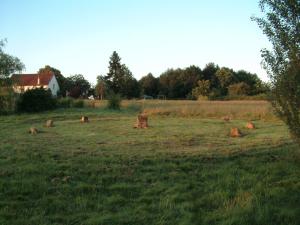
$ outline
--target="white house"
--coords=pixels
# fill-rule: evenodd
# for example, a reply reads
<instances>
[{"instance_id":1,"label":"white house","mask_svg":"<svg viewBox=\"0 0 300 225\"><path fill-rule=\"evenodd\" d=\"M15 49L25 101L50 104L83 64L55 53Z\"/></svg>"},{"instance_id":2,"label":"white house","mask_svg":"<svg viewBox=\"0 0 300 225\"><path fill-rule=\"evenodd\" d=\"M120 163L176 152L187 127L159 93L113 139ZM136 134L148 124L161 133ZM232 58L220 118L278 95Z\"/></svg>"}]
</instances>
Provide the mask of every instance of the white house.
<instances>
[{"instance_id":1,"label":"white house","mask_svg":"<svg viewBox=\"0 0 300 225\"><path fill-rule=\"evenodd\" d=\"M60 89L57 81L55 75L51 72L46 72L48 73L36 74L16 74L12 75L12 79L14 82L14 88L15 92L20 93L22 93L26 91L26 90L43 87L45 89L50 89L51 92L53 96L57 96L57 94Z\"/></svg>"}]
</instances>

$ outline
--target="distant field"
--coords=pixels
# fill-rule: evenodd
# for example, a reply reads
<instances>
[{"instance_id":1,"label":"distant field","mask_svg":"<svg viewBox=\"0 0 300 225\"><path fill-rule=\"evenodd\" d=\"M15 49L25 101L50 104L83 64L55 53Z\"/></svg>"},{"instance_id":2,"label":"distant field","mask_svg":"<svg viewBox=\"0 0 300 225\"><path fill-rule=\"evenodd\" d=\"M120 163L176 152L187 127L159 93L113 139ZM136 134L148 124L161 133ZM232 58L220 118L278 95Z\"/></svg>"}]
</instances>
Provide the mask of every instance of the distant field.
<instances>
[{"instance_id":1,"label":"distant field","mask_svg":"<svg viewBox=\"0 0 300 225\"><path fill-rule=\"evenodd\" d=\"M37 114L26 114L0 117L0 225L69 224L87 225L142 224L187 224L238 224L260 225L275 224L300 225L300 149L290 140L287 128L272 115L267 102L210 102L172 101L124 102L124 108L118 112L109 111L100 105L95 108L69 109ZM132 128L139 110L144 110L150 114L149 123L151 128L139 130ZM230 127L240 127L245 136L237 139L229 137ZM30 126L35 126L43 132L32 136L26 132ZM257 130L245 130L245 123L249 120L254 120ZM53 128L42 127L47 119L53 119L55 124ZM82 124L78 121L83 114L90 118L90 123ZM220 118L225 115L230 115L233 119L228 124Z\"/></svg>"},{"instance_id":2,"label":"distant field","mask_svg":"<svg viewBox=\"0 0 300 225\"><path fill-rule=\"evenodd\" d=\"M127 107L132 108L138 107L146 112L151 115L166 115L186 117L191 117L195 116L209 118L220 118L224 116L230 116L231 118L240 119L255 120L259 119L266 120L276 120L271 108L270 104L266 101L200 101L178 100L132 100L128 101L123 101L122 103L123 107ZM86 105L91 105L97 108L102 108L106 105L106 101L86 101Z\"/></svg>"}]
</instances>

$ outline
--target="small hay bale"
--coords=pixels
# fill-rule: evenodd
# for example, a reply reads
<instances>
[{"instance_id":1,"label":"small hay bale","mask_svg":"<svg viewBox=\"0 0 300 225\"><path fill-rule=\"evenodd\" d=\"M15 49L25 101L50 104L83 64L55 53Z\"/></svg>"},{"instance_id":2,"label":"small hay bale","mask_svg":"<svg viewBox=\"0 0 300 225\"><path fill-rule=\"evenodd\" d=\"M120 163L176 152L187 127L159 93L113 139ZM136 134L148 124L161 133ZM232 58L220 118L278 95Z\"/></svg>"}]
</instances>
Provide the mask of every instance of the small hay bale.
<instances>
[{"instance_id":1,"label":"small hay bale","mask_svg":"<svg viewBox=\"0 0 300 225\"><path fill-rule=\"evenodd\" d=\"M222 118L225 122L228 122L232 119L228 116L226 116Z\"/></svg>"},{"instance_id":2,"label":"small hay bale","mask_svg":"<svg viewBox=\"0 0 300 225\"><path fill-rule=\"evenodd\" d=\"M90 122L89 121L89 120L87 116L82 116L81 118L81 122L84 123Z\"/></svg>"},{"instance_id":3,"label":"small hay bale","mask_svg":"<svg viewBox=\"0 0 300 225\"><path fill-rule=\"evenodd\" d=\"M49 128L54 126L54 124L53 120L47 120L46 123L46 127L48 127Z\"/></svg>"},{"instance_id":4,"label":"small hay bale","mask_svg":"<svg viewBox=\"0 0 300 225\"><path fill-rule=\"evenodd\" d=\"M146 128L150 127L148 125L148 116L145 114L139 114L137 118L136 123L134 126L134 128Z\"/></svg>"},{"instance_id":5,"label":"small hay bale","mask_svg":"<svg viewBox=\"0 0 300 225\"><path fill-rule=\"evenodd\" d=\"M242 135L241 131L237 128L231 128L230 136L233 137L241 137Z\"/></svg>"},{"instance_id":6,"label":"small hay bale","mask_svg":"<svg viewBox=\"0 0 300 225\"><path fill-rule=\"evenodd\" d=\"M249 129L255 129L255 126L253 122L249 122L246 124L246 128Z\"/></svg>"},{"instance_id":7,"label":"small hay bale","mask_svg":"<svg viewBox=\"0 0 300 225\"><path fill-rule=\"evenodd\" d=\"M34 135L38 133L38 129L34 127L31 127L28 132L29 133Z\"/></svg>"}]
</instances>

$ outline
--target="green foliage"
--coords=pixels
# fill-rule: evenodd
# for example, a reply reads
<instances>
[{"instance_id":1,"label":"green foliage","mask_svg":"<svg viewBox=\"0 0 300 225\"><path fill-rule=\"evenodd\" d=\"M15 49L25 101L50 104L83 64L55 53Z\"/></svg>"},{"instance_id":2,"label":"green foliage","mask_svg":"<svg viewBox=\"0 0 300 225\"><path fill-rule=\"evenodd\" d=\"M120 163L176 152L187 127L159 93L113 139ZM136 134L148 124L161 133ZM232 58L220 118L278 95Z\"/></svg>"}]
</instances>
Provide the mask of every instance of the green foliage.
<instances>
[{"instance_id":1,"label":"green foliage","mask_svg":"<svg viewBox=\"0 0 300 225\"><path fill-rule=\"evenodd\" d=\"M250 91L251 90L249 85L244 82L239 82L241 83L236 83L228 86L228 95L231 96L238 96L249 95Z\"/></svg>"},{"instance_id":2,"label":"green foliage","mask_svg":"<svg viewBox=\"0 0 300 225\"><path fill-rule=\"evenodd\" d=\"M77 108L83 108L84 106L84 101L81 99L75 99L74 101L73 99L72 106L72 107Z\"/></svg>"},{"instance_id":3,"label":"green foliage","mask_svg":"<svg viewBox=\"0 0 300 225\"><path fill-rule=\"evenodd\" d=\"M109 96L108 101L107 108L109 109L116 110L120 110L121 104L121 100L122 102L121 96L118 94L113 93Z\"/></svg>"},{"instance_id":4,"label":"green foliage","mask_svg":"<svg viewBox=\"0 0 300 225\"><path fill-rule=\"evenodd\" d=\"M253 18L258 24L273 46L272 50L263 49L262 54L264 66L268 73L271 80L271 84L272 104L276 113L289 127L292 136L300 145L300 62L300 0L260 0L261 11L266 15L262 18Z\"/></svg>"},{"instance_id":5,"label":"green foliage","mask_svg":"<svg viewBox=\"0 0 300 225\"><path fill-rule=\"evenodd\" d=\"M97 77L97 83L95 87L95 97L96 95L99 99L103 100L105 95L106 95L107 91L107 85L105 81L104 76L100 76L102 75L98 76Z\"/></svg>"},{"instance_id":6,"label":"green foliage","mask_svg":"<svg viewBox=\"0 0 300 225\"><path fill-rule=\"evenodd\" d=\"M219 84L218 79L216 76L216 72L219 70L219 66L211 62L211 63L206 64L206 65L202 71L203 75L203 79L205 80L209 80L211 83L211 88L219 88Z\"/></svg>"},{"instance_id":7,"label":"green foliage","mask_svg":"<svg viewBox=\"0 0 300 225\"><path fill-rule=\"evenodd\" d=\"M20 112L37 112L49 110L57 108L56 107L56 99L53 98L51 92L42 88L39 88L35 89L27 90L25 93L21 94L20 98L18 100L17 107L17 111Z\"/></svg>"},{"instance_id":8,"label":"green foliage","mask_svg":"<svg viewBox=\"0 0 300 225\"><path fill-rule=\"evenodd\" d=\"M15 112L16 106L17 93L16 95L12 87L1 87L0 85L0 114L9 114Z\"/></svg>"},{"instance_id":9,"label":"green foliage","mask_svg":"<svg viewBox=\"0 0 300 225\"><path fill-rule=\"evenodd\" d=\"M220 68L222 69L217 70L216 75L217 78L219 82L220 86L220 88L222 95L227 95L227 90L228 86L234 83L234 71L228 68L224 67Z\"/></svg>"},{"instance_id":10,"label":"green foliage","mask_svg":"<svg viewBox=\"0 0 300 225\"><path fill-rule=\"evenodd\" d=\"M4 49L5 45L6 40L0 40L0 114L5 114L15 112L16 98L17 97L12 88L13 83L11 79L8 78L14 73L17 72L21 72L25 67L23 63L16 57L10 55L4 52L3 47Z\"/></svg>"},{"instance_id":11,"label":"green foliage","mask_svg":"<svg viewBox=\"0 0 300 225\"><path fill-rule=\"evenodd\" d=\"M159 89L159 80L152 75L152 73L149 73L149 74L143 77L139 80L139 84L141 89L141 93L142 95L146 95L154 97L158 95Z\"/></svg>"},{"instance_id":12,"label":"green foliage","mask_svg":"<svg viewBox=\"0 0 300 225\"><path fill-rule=\"evenodd\" d=\"M170 69L161 74L159 78L159 94L161 94L167 96L167 98L176 99L184 99L188 97L188 96L197 85L197 81L201 78L203 77L202 74L200 67L192 66L185 69Z\"/></svg>"},{"instance_id":13,"label":"green foliage","mask_svg":"<svg viewBox=\"0 0 300 225\"><path fill-rule=\"evenodd\" d=\"M134 78L132 73L124 63L121 68L122 68L123 73L123 77L121 80L120 86L120 90L119 94L124 97L128 99L139 97L140 93L140 88L137 80Z\"/></svg>"},{"instance_id":14,"label":"green foliage","mask_svg":"<svg viewBox=\"0 0 300 225\"><path fill-rule=\"evenodd\" d=\"M73 103L73 99L68 97L64 98L61 98L57 99L57 107L60 108L71 108Z\"/></svg>"},{"instance_id":15,"label":"green foliage","mask_svg":"<svg viewBox=\"0 0 300 225\"><path fill-rule=\"evenodd\" d=\"M122 70L121 59L116 51L115 50L110 58L109 65L109 71L105 77L104 75L104 79L110 90L114 92L115 93L119 93L120 91L122 80L122 79L124 75Z\"/></svg>"},{"instance_id":16,"label":"green foliage","mask_svg":"<svg viewBox=\"0 0 300 225\"><path fill-rule=\"evenodd\" d=\"M121 64L121 59L118 54L115 50L110 58L109 65L109 71L107 75L103 77L104 80L110 92L113 92L118 94L122 96L123 97L130 99L130 98L139 97L140 92L139 87L137 80L133 77L132 73L129 69L125 64Z\"/></svg>"},{"instance_id":17,"label":"green foliage","mask_svg":"<svg viewBox=\"0 0 300 225\"><path fill-rule=\"evenodd\" d=\"M202 73L200 68L195 66L191 66L185 69L170 69L160 75L159 80L159 94L161 94L167 96L167 98L176 99L183 99L187 98L192 91L192 89L196 87L197 86L197 82L202 76L203 78Z\"/></svg>"},{"instance_id":18,"label":"green foliage","mask_svg":"<svg viewBox=\"0 0 300 225\"><path fill-rule=\"evenodd\" d=\"M90 83L85 79L83 75L79 74L77 74L66 78L65 84L66 88L66 89L69 93L69 96L74 98L85 97L88 95L88 92L91 87Z\"/></svg>"},{"instance_id":19,"label":"green foliage","mask_svg":"<svg viewBox=\"0 0 300 225\"><path fill-rule=\"evenodd\" d=\"M200 97L198 96L208 96L210 92L210 81L208 80L199 80L198 83L198 87L194 88L192 91L192 97L193 95L196 99Z\"/></svg>"},{"instance_id":20,"label":"green foliage","mask_svg":"<svg viewBox=\"0 0 300 225\"><path fill-rule=\"evenodd\" d=\"M8 54L3 51L3 48L5 45L6 40L0 40L0 85L3 80L11 75L16 72L21 72L25 67L23 63L16 57L12 56Z\"/></svg>"}]
</instances>

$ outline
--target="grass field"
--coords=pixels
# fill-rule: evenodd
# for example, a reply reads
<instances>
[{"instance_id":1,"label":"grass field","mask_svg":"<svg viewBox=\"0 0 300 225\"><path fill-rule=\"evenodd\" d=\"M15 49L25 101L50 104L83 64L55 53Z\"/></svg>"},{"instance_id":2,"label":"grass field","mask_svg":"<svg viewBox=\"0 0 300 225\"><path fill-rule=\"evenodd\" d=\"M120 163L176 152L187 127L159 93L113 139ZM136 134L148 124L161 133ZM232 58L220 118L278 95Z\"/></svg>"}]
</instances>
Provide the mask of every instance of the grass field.
<instances>
[{"instance_id":1,"label":"grass field","mask_svg":"<svg viewBox=\"0 0 300 225\"><path fill-rule=\"evenodd\" d=\"M148 101L146 102L124 102L126 108L116 112L107 110L102 107L92 108L58 110L46 113L17 115L0 117L0 225L69 224L92 224L97 225L130 224L172 224L233 224L266 225L271 224L300 225L300 149L290 140L287 128L273 117L266 102L229 102L225 103L165 102ZM138 107L143 107L150 115L149 120L150 128L141 130L132 128L136 118ZM241 138L230 138L228 134L231 127L240 127L245 136ZM254 118L257 130L245 130L245 122ZM32 136L26 132L33 125L43 132ZM47 119L53 119L55 124L53 128L42 127ZM79 121L82 115L88 115L90 122L82 125ZM228 114L234 118L227 124L220 118ZM181 109L185 109L185 113L180 113Z\"/></svg>"}]
</instances>

